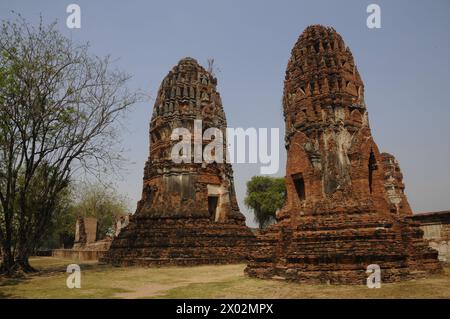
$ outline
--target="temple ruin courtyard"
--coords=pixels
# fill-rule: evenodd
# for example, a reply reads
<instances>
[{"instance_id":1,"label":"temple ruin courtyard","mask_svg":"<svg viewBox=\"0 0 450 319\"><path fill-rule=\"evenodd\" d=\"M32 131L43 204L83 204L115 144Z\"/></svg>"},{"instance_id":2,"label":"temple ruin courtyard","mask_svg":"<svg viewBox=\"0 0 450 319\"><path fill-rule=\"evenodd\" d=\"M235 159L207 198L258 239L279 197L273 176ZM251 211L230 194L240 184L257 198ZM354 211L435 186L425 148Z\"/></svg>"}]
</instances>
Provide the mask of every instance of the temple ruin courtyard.
<instances>
[{"instance_id":1,"label":"temple ruin courtyard","mask_svg":"<svg viewBox=\"0 0 450 319\"><path fill-rule=\"evenodd\" d=\"M245 264L184 267L167 267L155 268L133 267L116 267L95 262L81 262L81 289L69 289L66 285L67 274L66 269L67 265L75 262L71 260L51 257L35 257L31 259L31 264L39 270L37 274L15 279L0 277L0 298L179 298L183 299L198 298L355 298L450 298L450 266L445 267L443 274L431 276L427 278L387 284L383 284L380 289L369 289L365 286L323 285L324 284L311 285L292 283L283 281L265 280L250 278L244 275Z\"/></svg>"}]
</instances>

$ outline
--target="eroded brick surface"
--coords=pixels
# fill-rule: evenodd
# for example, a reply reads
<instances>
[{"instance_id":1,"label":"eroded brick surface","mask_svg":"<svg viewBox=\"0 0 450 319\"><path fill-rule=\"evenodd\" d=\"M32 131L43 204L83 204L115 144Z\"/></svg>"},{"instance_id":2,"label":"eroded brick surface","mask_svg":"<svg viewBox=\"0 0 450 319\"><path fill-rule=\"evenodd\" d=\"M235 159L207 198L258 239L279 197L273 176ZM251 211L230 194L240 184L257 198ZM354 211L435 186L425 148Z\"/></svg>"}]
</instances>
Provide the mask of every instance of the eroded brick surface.
<instances>
[{"instance_id":1,"label":"eroded brick surface","mask_svg":"<svg viewBox=\"0 0 450 319\"><path fill-rule=\"evenodd\" d=\"M285 139L288 154L286 173L287 201L277 216L278 223L263 231L259 237L259 247L253 254L246 270L247 275L262 278L280 278L300 282L321 282L353 284L364 284L367 278L366 267L371 264L378 264L382 270L382 281L387 282L421 276L441 270L436 251L430 249L422 238L422 233L417 224L404 217L412 214L403 191L404 187L398 162L389 154L382 155L372 137L364 97L364 86L350 51L339 34L333 29L320 26L310 26L302 34L293 48L286 72L283 101L286 128Z\"/></svg>"},{"instance_id":2,"label":"eroded brick surface","mask_svg":"<svg viewBox=\"0 0 450 319\"><path fill-rule=\"evenodd\" d=\"M218 128L222 131L224 140L226 135L226 120L220 96L216 89L217 79L191 58L183 58L168 74L162 82L155 102L150 128L150 155L145 166L142 198L139 202L135 215L130 218L129 225L114 239L110 251L102 260L110 263L130 265L135 264L177 264L181 265L240 262L246 259L251 248L255 243L255 237L249 228L245 227L245 218L239 211L234 188L232 164L221 163L203 164L193 162L196 148L192 146L191 163L174 163L171 156L173 146L179 142L170 140L173 129L184 128L190 130L192 143L208 128ZM194 119L203 120L199 135L195 135ZM203 140L200 149L204 148L212 140ZM223 154L226 154L226 143L223 143Z\"/></svg>"}]
</instances>

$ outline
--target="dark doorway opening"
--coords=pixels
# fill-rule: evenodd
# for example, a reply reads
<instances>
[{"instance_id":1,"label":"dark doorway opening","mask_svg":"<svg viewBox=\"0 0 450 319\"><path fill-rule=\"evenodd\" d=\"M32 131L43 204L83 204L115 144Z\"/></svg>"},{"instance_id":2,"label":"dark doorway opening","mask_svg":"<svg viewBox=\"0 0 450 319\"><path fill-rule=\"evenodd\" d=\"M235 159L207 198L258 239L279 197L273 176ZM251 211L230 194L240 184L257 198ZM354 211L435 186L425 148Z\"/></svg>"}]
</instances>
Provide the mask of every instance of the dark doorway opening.
<instances>
[{"instance_id":1,"label":"dark doorway opening","mask_svg":"<svg viewBox=\"0 0 450 319\"><path fill-rule=\"evenodd\" d=\"M300 173L298 174L296 174L292 175L293 180L297 194L300 200L304 200L306 199L305 186L303 175Z\"/></svg>"},{"instance_id":2,"label":"dark doorway opening","mask_svg":"<svg viewBox=\"0 0 450 319\"><path fill-rule=\"evenodd\" d=\"M217 206L218 202L218 196L208 196L208 211L210 216L210 220L215 221L216 217Z\"/></svg>"},{"instance_id":3,"label":"dark doorway opening","mask_svg":"<svg viewBox=\"0 0 450 319\"><path fill-rule=\"evenodd\" d=\"M373 171L377 169L377 164L375 156L372 150L371 150L369 158L369 162L368 166L369 172L368 178L369 186L369 190L371 194L373 190L373 184L372 186L373 178Z\"/></svg>"}]
</instances>

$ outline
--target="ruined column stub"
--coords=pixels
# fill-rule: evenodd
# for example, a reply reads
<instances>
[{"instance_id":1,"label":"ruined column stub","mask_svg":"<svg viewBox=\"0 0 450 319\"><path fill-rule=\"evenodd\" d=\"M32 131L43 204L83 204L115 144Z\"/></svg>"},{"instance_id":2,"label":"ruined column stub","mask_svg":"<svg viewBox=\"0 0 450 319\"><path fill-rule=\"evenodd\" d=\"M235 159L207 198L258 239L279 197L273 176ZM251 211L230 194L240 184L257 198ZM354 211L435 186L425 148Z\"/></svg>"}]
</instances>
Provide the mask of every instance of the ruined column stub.
<instances>
[{"instance_id":1,"label":"ruined column stub","mask_svg":"<svg viewBox=\"0 0 450 319\"><path fill-rule=\"evenodd\" d=\"M435 252L429 249L421 238L422 233L414 223L408 222L402 217L412 214L403 191L404 187L398 162L389 154L382 155L372 137L364 97L364 86L350 50L336 31L332 28L315 25L307 28L299 38L293 49L287 67L284 85L283 104L286 131L285 138L287 153L286 177L287 201L278 214L278 223L265 231L261 237L260 249L256 250L246 271L249 275L263 278L282 277L292 281L346 283L364 283L366 276L366 267L370 264L377 264L381 267L384 281L393 281L440 270Z\"/></svg>"},{"instance_id":2,"label":"ruined column stub","mask_svg":"<svg viewBox=\"0 0 450 319\"><path fill-rule=\"evenodd\" d=\"M75 235L74 246L79 248L88 245L86 244L94 243L97 239L97 219L95 218L83 217L79 216L76 221L75 230Z\"/></svg>"},{"instance_id":3,"label":"ruined column stub","mask_svg":"<svg viewBox=\"0 0 450 319\"><path fill-rule=\"evenodd\" d=\"M191 58L183 58L164 78L157 94L150 126L150 153L144 169L144 176L142 198L138 203L135 215L130 218L129 225L114 239L110 252L105 261L123 264L186 264L223 263L241 261L247 257L248 249L255 239L252 233L245 225L245 219L239 210L235 193L232 166L228 163L217 163L207 164L195 162L195 150L192 146L191 163L175 163L171 156L173 146L180 141L171 141L172 132L177 128L189 129L193 141L195 133L201 138L207 128L218 128L226 140L226 121L220 95L216 88L217 79ZM194 124L194 120L202 120L201 132L195 132ZM223 154L226 154L226 141L223 144ZM204 146L211 141L202 141Z\"/></svg>"},{"instance_id":4,"label":"ruined column stub","mask_svg":"<svg viewBox=\"0 0 450 319\"><path fill-rule=\"evenodd\" d=\"M83 218L81 217L77 217L75 227L75 234L74 243L79 243L85 240L83 238L85 235L84 225Z\"/></svg>"},{"instance_id":5,"label":"ruined column stub","mask_svg":"<svg viewBox=\"0 0 450 319\"><path fill-rule=\"evenodd\" d=\"M96 241L97 239L97 219L95 218L84 218L84 223L86 235L86 243L92 243Z\"/></svg>"}]
</instances>

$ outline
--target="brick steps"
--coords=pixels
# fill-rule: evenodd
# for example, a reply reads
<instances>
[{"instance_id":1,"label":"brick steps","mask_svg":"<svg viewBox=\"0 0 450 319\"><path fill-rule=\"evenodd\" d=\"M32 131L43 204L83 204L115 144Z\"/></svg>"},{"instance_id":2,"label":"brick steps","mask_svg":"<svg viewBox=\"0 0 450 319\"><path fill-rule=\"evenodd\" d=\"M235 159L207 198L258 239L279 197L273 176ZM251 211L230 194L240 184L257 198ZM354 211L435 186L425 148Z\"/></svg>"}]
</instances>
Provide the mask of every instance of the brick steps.
<instances>
[{"instance_id":1,"label":"brick steps","mask_svg":"<svg viewBox=\"0 0 450 319\"><path fill-rule=\"evenodd\" d=\"M188 219L168 220L154 220L146 218L130 221L130 224L114 241L109 252L100 261L118 265L189 265L237 263L246 262L251 249L256 246L256 238L249 228L244 225L217 223L207 220L192 220Z\"/></svg>"}]
</instances>

